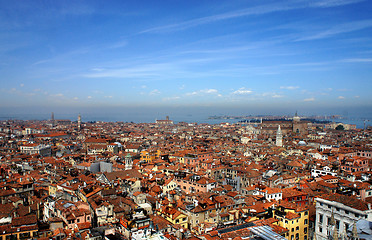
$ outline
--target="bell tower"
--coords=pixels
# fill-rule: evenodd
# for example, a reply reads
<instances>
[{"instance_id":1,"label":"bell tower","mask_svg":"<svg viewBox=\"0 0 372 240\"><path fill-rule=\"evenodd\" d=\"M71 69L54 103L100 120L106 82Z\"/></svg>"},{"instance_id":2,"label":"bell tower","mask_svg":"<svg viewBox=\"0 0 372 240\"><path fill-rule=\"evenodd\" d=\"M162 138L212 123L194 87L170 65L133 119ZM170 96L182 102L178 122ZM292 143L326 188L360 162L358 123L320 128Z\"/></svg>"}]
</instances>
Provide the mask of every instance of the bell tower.
<instances>
[{"instance_id":1,"label":"bell tower","mask_svg":"<svg viewBox=\"0 0 372 240\"><path fill-rule=\"evenodd\" d=\"M282 132L280 126L281 125L278 125L278 129L276 135L276 146L282 147L283 146L282 139L283 135L282 137Z\"/></svg>"},{"instance_id":2,"label":"bell tower","mask_svg":"<svg viewBox=\"0 0 372 240\"><path fill-rule=\"evenodd\" d=\"M81 116L79 113L78 118L78 129L80 132L81 128Z\"/></svg>"}]
</instances>

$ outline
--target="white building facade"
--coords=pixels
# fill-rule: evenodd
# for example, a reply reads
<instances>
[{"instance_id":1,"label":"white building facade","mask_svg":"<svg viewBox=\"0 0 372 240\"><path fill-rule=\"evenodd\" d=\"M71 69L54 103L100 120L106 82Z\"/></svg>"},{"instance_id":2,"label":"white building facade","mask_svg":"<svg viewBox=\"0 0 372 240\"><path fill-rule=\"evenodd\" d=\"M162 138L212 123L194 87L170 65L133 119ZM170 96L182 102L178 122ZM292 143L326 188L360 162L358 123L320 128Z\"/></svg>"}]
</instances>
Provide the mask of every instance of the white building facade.
<instances>
[{"instance_id":1,"label":"white building facade","mask_svg":"<svg viewBox=\"0 0 372 240\"><path fill-rule=\"evenodd\" d=\"M340 236L346 232L345 229L347 229L360 219L363 219L368 221L372 221L372 212L371 205L361 200L352 197L336 194L328 195L323 198L316 198L316 213L315 228L316 240L322 240L329 239L328 237L334 233L334 228L336 228ZM333 222L332 217L334 220Z\"/></svg>"}]
</instances>

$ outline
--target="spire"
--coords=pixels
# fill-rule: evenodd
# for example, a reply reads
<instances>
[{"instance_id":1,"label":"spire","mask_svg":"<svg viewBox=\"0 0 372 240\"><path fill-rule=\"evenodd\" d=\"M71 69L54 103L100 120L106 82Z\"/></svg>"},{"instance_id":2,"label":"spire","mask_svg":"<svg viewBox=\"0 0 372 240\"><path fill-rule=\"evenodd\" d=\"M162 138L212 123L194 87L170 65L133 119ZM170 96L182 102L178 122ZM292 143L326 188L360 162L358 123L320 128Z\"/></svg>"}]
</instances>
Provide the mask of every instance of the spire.
<instances>
[{"instance_id":1,"label":"spire","mask_svg":"<svg viewBox=\"0 0 372 240\"><path fill-rule=\"evenodd\" d=\"M300 122L300 117L298 115L297 110L294 117L293 116L293 121L296 122Z\"/></svg>"},{"instance_id":2,"label":"spire","mask_svg":"<svg viewBox=\"0 0 372 240\"><path fill-rule=\"evenodd\" d=\"M355 240L359 239L358 235L357 226L356 228L356 224L354 221L352 232L352 239Z\"/></svg>"},{"instance_id":3,"label":"spire","mask_svg":"<svg viewBox=\"0 0 372 240\"><path fill-rule=\"evenodd\" d=\"M330 225L335 225L336 224L334 216L333 209L332 210L330 222Z\"/></svg>"},{"instance_id":4,"label":"spire","mask_svg":"<svg viewBox=\"0 0 372 240\"><path fill-rule=\"evenodd\" d=\"M344 224L344 230L341 236L341 240L348 240L348 238L346 224Z\"/></svg>"},{"instance_id":5,"label":"spire","mask_svg":"<svg viewBox=\"0 0 372 240\"><path fill-rule=\"evenodd\" d=\"M282 132L280 126L281 125L278 125L278 129L276 135L276 146L282 147L283 146L282 139Z\"/></svg>"},{"instance_id":6,"label":"spire","mask_svg":"<svg viewBox=\"0 0 372 240\"><path fill-rule=\"evenodd\" d=\"M79 112L78 119L78 129L80 132L81 128L81 116Z\"/></svg>"},{"instance_id":7,"label":"spire","mask_svg":"<svg viewBox=\"0 0 372 240\"><path fill-rule=\"evenodd\" d=\"M333 237L332 235L333 239L334 240L338 240L338 233L336 225L334 228Z\"/></svg>"}]
</instances>

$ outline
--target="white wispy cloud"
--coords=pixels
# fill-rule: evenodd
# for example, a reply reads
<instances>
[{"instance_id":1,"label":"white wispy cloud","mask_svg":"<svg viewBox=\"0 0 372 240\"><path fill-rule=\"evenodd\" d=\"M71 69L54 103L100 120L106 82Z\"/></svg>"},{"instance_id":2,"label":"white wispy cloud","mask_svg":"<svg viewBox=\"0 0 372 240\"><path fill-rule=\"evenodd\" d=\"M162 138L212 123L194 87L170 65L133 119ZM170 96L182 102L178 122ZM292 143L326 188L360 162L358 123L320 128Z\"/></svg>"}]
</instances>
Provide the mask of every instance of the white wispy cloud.
<instances>
[{"instance_id":1,"label":"white wispy cloud","mask_svg":"<svg viewBox=\"0 0 372 240\"><path fill-rule=\"evenodd\" d=\"M273 97L271 98L283 98L284 96L283 95L275 94L271 96Z\"/></svg>"},{"instance_id":2,"label":"white wispy cloud","mask_svg":"<svg viewBox=\"0 0 372 240\"><path fill-rule=\"evenodd\" d=\"M180 99L180 97L178 96L174 96L176 97L167 97L163 98L163 101L172 101Z\"/></svg>"},{"instance_id":3,"label":"white wispy cloud","mask_svg":"<svg viewBox=\"0 0 372 240\"><path fill-rule=\"evenodd\" d=\"M280 89L293 90L297 89L300 87L298 86L281 86Z\"/></svg>"},{"instance_id":4,"label":"white wispy cloud","mask_svg":"<svg viewBox=\"0 0 372 240\"><path fill-rule=\"evenodd\" d=\"M99 72L93 72L84 74L81 76L88 78L109 78L107 77L114 78L138 78L155 77L161 75L162 72L167 72L170 68L171 67L167 64L148 64L150 65L146 65L124 68L105 69Z\"/></svg>"},{"instance_id":5,"label":"white wispy cloud","mask_svg":"<svg viewBox=\"0 0 372 240\"><path fill-rule=\"evenodd\" d=\"M315 98L311 97L313 98L307 98L302 101L309 102L315 101Z\"/></svg>"},{"instance_id":6,"label":"white wispy cloud","mask_svg":"<svg viewBox=\"0 0 372 240\"><path fill-rule=\"evenodd\" d=\"M152 90L149 94L150 95L157 95L161 93L158 89L156 89Z\"/></svg>"},{"instance_id":7,"label":"white wispy cloud","mask_svg":"<svg viewBox=\"0 0 372 240\"><path fill-rule=\"evenodd\" d=\"M339 6L351 4L356 3L363 0L322 0L314 1L310 3L306 0L301 0L297 1L278 1L278 3L269 4L256 6L228 12L193 19L180 22L179 23L171 24L149 28L140 32L138 34L156 32L177 31L201 25L215 22L219 21L232 19L242 17L266 14L276 12L286 11L290 10L306 8L323 8Z\"/></svg>"},{"instance_id":8,"label":"white wispy cloud","mask_svg":"<svg viewBox=\"0 0 372 240\"><path fill-rule=\"evenodd\" d=\"M56 94L49 95L52 97L64 97L64 94L60 93Z\"/></svg>"},{"instance_id":9,"label":"white wispy cloud","mask_svg":"<svg viewBox=\"0 0 372 240\"><path fill-rule=\"evenodd\" d=\"M218 92L218 90L214 89L207 89L203 90L200 90L200 92L208 94L213 94Z\"/></svg>"},{"instance_id":10,"label":"white wispy cloud","mask_svg":"<svg viewBox=\"0 0 372 240\"><path fill-rule=\"evenodd\" d=\"M213 15L194 19L172 24L155 27L144 30L138 33L160 32L165 31L172 31L186 29L188 28L223 20L226 20L234 18L252 15L257 15L280 11L291 9L291 7L286 5L278 4L272 4L270 5L265 5L248 8L236 11L232 11L220 14Z\"/></svg>"},{"instance_id":11,"label":"white wispy cloud","mask_svg":"<svg viewBox=\"0 0 372 240\"><path fill-rule=\"evenodd\" d=\"M365 1L366 0L322 0L318 1L311 1L309 4L314 7L320 7L324 8L329 7L334 7L346 5L352 4Z\"/></svg>"},{"instance_id":12,"label":"white wispy cloud","mask_svg":"<svg viewBox=\"0 0 372 240\"><path fill-rule=\"evenodd\" d=\"M307 36L301 37L295 40L296 41L301 41L316 40L320 39L329 38L335 35L351 32L368 28L372 27L372 19L367 19L369 20L364 20L345 23L334 26L326 30Z\"/></svg>"},{"instance_id":13,"label":"white wispy cloud","mask_svg":"<svg viewBox=\"0 0 372 240\"><path fill-rule=\"evenodd\" d=\"M253 91L247 89L243 87L233 92L232 93L232 94L237 95L244 95L251 94Z\"/></svg>"},{"instance_id":14,"label":"white wispy cloud","mask_svg":"<svg viewBox=\"0 0 372 240\"><path fill-rule=\"evenodd\" d=\"M21 91L15 88L11 88L9 89L0 89L0 91L6 93L19 96L20 97L31 97L36 95L36 93L34 92L30 92L26 91L28 92Z\"/></svg>"},{"instance_id":15,"label":"white wispy cloud","mask_svg":"<svg viewBox=\"0 0 372 240\"><path fill-rule=\"evenodd\" d=\"M342 60L343 62L358 63L367 63L372 62L372 58L349 58L351 59L346 59Z\"/></svg>"},{"instance_id":16,"label":"white wispy cloud","mask_svg":"<svg viewBox=\"0 0 372 240\"><path fill-rule=\"evenodd\" d=\"M343 96L338 96L338 99L345 99L345 97Z\"/></svg>"},{"instance_id":17,"label":"white wispy cloud","mask_svg":"<svg viewBox=\"0 0 372 240\"><path fill-rule=\"evenodd\" d=\"M196 91L184 94L187 96L201 95L212 94L218 94L218 90L214 89L205 89L197 91Z\"/></svg>"}]
</instances>

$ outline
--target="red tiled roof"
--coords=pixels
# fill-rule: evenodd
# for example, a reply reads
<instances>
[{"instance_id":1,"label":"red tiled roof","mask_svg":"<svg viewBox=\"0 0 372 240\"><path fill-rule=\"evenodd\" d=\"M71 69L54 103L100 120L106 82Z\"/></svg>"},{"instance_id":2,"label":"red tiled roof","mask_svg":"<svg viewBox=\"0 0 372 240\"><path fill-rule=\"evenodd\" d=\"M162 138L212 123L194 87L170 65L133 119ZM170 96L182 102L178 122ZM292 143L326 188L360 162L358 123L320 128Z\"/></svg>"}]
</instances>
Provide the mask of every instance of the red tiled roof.
<instances>
[{"instance_id":1,"label":"red tiled roof","mask_svg":"<svg viewBox=\"0 0 372 240\"><path fill-rule=\"evenodd\" d=\"M325 194L327 195L322 195L320 198L341 203L352 208L357 209L363 211L369 210L368 205L368 203L357 198L352 196L347 196L339 194Z\"/></svg>"}]
</instances>

